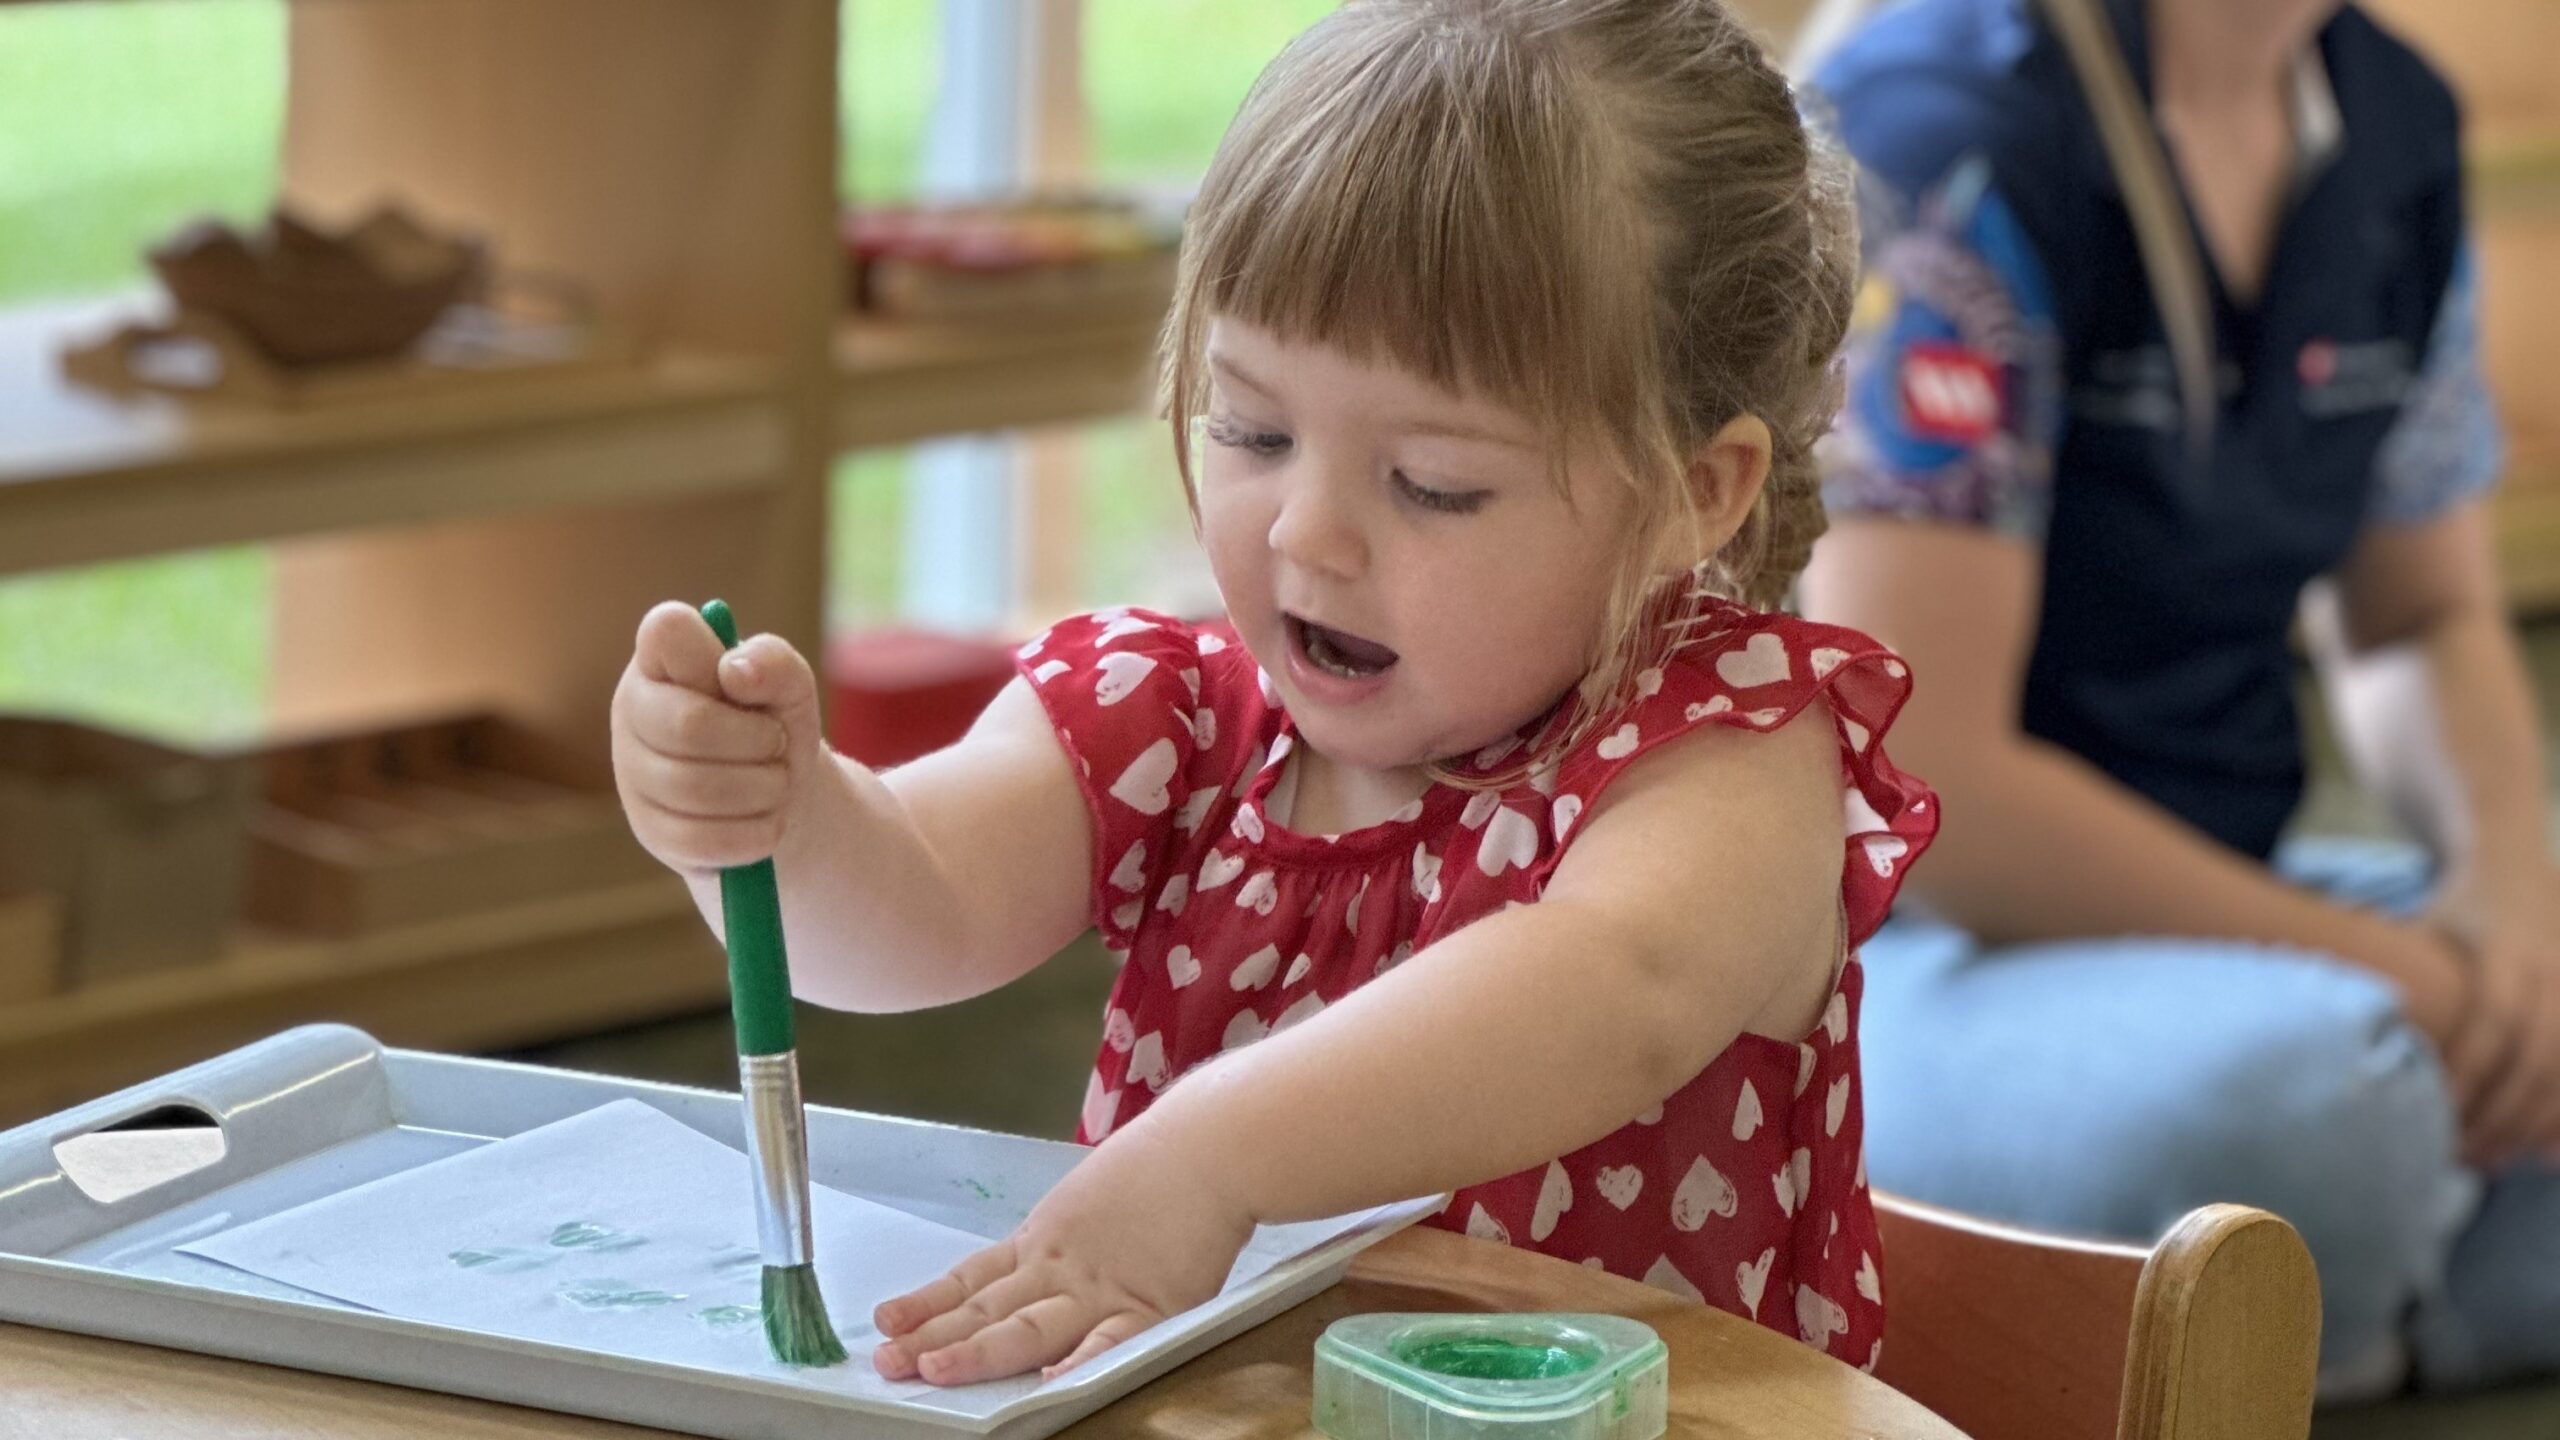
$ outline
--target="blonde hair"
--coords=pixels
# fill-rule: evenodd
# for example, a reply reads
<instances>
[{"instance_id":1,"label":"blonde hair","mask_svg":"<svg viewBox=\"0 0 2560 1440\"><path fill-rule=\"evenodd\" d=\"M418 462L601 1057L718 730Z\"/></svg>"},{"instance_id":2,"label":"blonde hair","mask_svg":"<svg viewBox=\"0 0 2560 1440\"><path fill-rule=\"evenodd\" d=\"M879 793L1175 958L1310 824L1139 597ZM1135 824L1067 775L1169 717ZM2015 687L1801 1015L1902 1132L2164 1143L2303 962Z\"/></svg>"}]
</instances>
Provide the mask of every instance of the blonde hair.
<instances>
[{"instance_id":1,"label":"blonde hair","mask_svg":"<svg viewBox=\"0 0 2560 1440\"><path fill-rule=\"evenodd\" d=\"M1294 40L1259 77L1221 143L1190 213L1162 353L1162 394L1186 491L1196 493L1192 433L1207 404L1206 334L1218 315L1405 368L1449 389L1475 391L1524 412L1549 439L1555 478L1576 446L1595 445L1630 485L1636 537L1679 536L1700 556L1688 587L1765 607L1779 604L1824 527L1813 448L1840 400L1835 357L1851 313L1857 256L1846 169L1801 120L1789 84L1720 0L1352 0ZM1632 544L1581 693L1583 721L1594 722L1632 696L1636 674L1684 638L1667 614L1657 546ZM1759 416L1774 441L1769 476L1747 519L1710 555L1689 469L1701 446L1742 415Z\"/></svg>"}]
</instances>

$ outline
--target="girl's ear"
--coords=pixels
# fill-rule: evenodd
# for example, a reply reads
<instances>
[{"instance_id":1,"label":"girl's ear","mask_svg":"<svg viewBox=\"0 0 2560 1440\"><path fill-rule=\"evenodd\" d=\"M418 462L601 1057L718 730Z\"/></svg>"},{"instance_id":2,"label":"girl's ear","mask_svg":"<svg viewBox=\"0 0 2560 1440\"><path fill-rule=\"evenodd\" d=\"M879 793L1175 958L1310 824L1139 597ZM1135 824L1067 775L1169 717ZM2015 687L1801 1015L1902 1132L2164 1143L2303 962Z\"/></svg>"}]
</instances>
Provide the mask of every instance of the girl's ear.
<instances>
[{"instance_id":1,"label":"girl's ear","mask_svg":"<svg viewBox=\"0 0 2560 1440\"><path fill-rule=\"evenodd\" d=\"M1774 442L1766 422L1748 412L1729 421L1697 450L1691 461L1687 479L1696 508L1698 527L1695 537L1666 533L1662 542L1683 552L1663 555L1663 569L1683 572L1719 552L1748 520L1771 472ZM1688 553L1693 539L1698 553Z\"/></svg>"}]
</instances>

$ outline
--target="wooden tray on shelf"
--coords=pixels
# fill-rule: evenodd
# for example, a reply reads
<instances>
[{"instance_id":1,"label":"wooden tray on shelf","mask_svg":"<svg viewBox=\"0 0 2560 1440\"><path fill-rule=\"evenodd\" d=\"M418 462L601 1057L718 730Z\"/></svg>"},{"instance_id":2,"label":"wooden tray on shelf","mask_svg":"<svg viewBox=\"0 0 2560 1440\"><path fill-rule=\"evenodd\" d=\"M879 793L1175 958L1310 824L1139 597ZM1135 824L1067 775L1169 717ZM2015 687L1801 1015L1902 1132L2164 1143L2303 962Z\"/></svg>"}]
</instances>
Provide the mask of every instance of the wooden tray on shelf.
<instances>
[{"instance_id":1,"label":"wooden tray on shelf","mask_svg":"<svg viewBox=\"0 0 2560 1440\"><path fill-rule=\"evenodd\" d=\"M43 894L54 899L62 984L80 986L207 963L217 955L238 916L244 853L242 830L257 788L254 767L235 756L201 753L66 717L0 715L0 894Z\"/></svg>"},{"instance_id":2,"label":"wooden tray on shelf","mask_svg":"<svg viewBox=\"0 0 2560 1440\"><path fill-rule=\"evenodd\" d=\"M67 344L58 357L64 376L111 394L155 393L205 401L295 408L433 395L519 382L526 378L609 370L634 364L633 347L589 322L530 317L492 305L456 304L414 347L385 359L319 366L287 366L273 361L228 322L210 314L181 310L170 316L136 318L95 339Z\"/></svg>"},{"instance_id":3,"label":"wooden tray on shelf","mask_svg":"<svg viewBox=\"0 0 2560 1440\"><path fill-rule=\"evenodd\" d=\"M575 772L523 732L495 716L475 715L285 746L269 752L267 798L252 819L248 915L258 923L307 934L354 935L645 881L660 869L632 839L616 795L581 783Z\"/></svg>"}]
</instances>

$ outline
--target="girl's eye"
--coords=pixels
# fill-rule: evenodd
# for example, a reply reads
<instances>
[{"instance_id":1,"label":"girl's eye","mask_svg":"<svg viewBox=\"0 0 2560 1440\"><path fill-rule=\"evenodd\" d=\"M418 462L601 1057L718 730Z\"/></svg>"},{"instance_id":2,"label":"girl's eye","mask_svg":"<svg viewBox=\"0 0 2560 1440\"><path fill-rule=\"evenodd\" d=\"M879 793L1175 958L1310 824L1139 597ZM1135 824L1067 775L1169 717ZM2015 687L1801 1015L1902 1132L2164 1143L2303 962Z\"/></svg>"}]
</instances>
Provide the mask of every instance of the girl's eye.
<instances>
[{"instance_id":1,"label":"girl's eye","mask_svg":"<svg viewBox=\"0 0 2560 1440\"><path fill-rule=\"evenodd\" d=\"M1426 509L1442 513L1470 514L1480 510L1492 492L1482 489L1458 491L1433 488L1416 483L1399 470L1392 473L1393 484L1404 497Z\"/></svg>"},{"instance_id":2,"label":"girl's eye","mask_svg":"<svg viewBox=\"0 0 2560 1440\"><path fill-rule=\"evenodd\" d=\"M1205 433L1211 442L1225 447L1239 449L1256 456L1269 457L1284 453L1290 445L1290 437L1284 433L1256 430L1242 424L1229 417L1220 416L1209 419Z\"/></svg>"}]
</instances>

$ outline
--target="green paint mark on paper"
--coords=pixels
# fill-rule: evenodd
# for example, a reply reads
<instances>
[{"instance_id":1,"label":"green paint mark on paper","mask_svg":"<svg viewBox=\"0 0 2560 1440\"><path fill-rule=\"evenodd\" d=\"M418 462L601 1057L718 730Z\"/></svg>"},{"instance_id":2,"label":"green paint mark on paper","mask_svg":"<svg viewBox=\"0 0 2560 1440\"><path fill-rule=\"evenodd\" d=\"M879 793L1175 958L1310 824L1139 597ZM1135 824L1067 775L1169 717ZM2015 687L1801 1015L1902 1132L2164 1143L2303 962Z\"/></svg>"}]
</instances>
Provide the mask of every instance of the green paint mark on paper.
<instances>
[{"instance_id":1,"label":"green paint mark on paper","mask_svg":"<svg viewBox=\"0 0 2560 1440\"><path fill-rule=\"evenodd\" d=\"M661 1290L637 1288L618 1280L591 1280L562 1286L558 1292L562 1298L584 1309L595 1311L622 1311L653 1308L683 1301L686 1295Z\"/></svg>"},{"instance_id":2,"label":"green paint mark on paper","mask_svg":"<svg viewBox=\"0 0 2560 1440\"><path fill-rule=\"evenodd\" d=\"M552 1263L557 1257L545 1253L510 1247L496 1247L488 1249L468 1249L451 1252L448 1258L457 1267L467 1269L485 1269L494 1274L512 1274L541 1268Z\"/></svg>"},{"instance_id":3,"label":"green paint mark on paper","mask_svg":"<svg viewBox=\"0 0 2560 1440\"><path fill-rule=\"evenodd\" d=\"M1468 1379L1505 1380L1549 1379L1569 1376L1591 1368L1601 1357L1587 1348L1482 1335L1437 1336L1398 1350L1398 1359L1426 1372Z\"/></svg>"},{"instance_id":4,"label":"green paint mark on paper","mask_svg":"<svg viewBox=\"0 0 2560 1440\"><path fill-rule=\"evenodd\" d=\"M962 1179L952 1182L956 1186L968 1188L980 1198L990 1200L996 1198L996 1193L976 1179Z\"/></svg>"},{"instance_id":5,"label":"green paint mark on paper","mask_svg":"<svg viewBox=\"0 0 2560 1440\"><path fill-rule=\"evenodd\" d=\"M697 1313L697 1318L710 1328L716 1330L733 1329L761 1323L763 1316L762 1308L753 1306L725 1305L707 1308Z\"/></svg>"},{"instance_id":6,"label":"green paint mark on paper","mask_svg":"<svg viewBox=\"0 0 2560 1440\"><path fill-rule=\"evenodd\" d=\"M645 1238L614 1230L609 1227L582 1222L560 1224L551 1234L549 1242L553 1247L583 1249L598 1252L611 1252L629 1249L647 1243Z\"/></svg>"}]
</instances>

